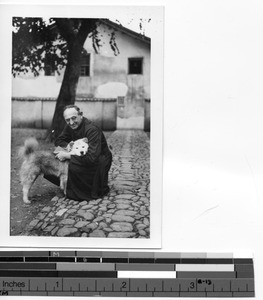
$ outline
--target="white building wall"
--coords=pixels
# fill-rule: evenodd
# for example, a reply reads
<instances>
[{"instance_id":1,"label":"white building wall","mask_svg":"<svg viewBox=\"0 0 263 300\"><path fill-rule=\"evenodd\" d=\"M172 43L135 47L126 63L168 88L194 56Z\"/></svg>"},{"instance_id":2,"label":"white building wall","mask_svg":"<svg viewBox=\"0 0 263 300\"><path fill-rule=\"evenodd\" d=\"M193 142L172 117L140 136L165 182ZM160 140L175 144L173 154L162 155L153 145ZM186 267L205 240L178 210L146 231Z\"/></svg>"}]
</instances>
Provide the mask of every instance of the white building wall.
<instances>
[{"instance_id":1,"label":"white building wall","mask_svg":"<svg viewBox=\"0 0 263 300\"><path fill-rule=\"evenodd\" d=\"M109 29L106 25L99 27L99 36L101 39L101 46L98 54L94 51L91 38L86 39L84 47L90 55L90 76L86 77L80 77L77 89L77 96L82 96L90 98L116 98L120 96L126 97L124 105L117 110L117 128L132 128L143 129L145 116L145 98L150 98L150 45L121 31L115 31L117 46L119 50L119 54L115 56L110 44L110 35L113 29ZM44 98L57 98L64 75L64 71L60 71L60 75L50 76L44 76L44 71L38 78L31 75L20 76L13 79L12 94L13 97L24 97L33 98L37 97ZM143 58L143 74L128 74L128 58Z\"/></svg>"},{"instance_id":2,"label":"white building wall","mask_svg":"<svg viewBox=\"0 0 263 300\"><path fill-rule=\"evenodd\" d=\"M111 32L104 25L98 30L103 37L102 47L99 54L96 54L92 46L92 42L89 37L86 41L84 47L91 55L91 77L80 77L77 90L77 94L95 97L109 97L126 96L130 88L140 93L143 93L144 97L150 98L150 46L137 39L131 37L121 31L116 32L116 40L120 53L119 55L115 56L109 44L110 37L107 35ZM42 97L46 98L51 97L57 98L59 92L64 73L62 71L60 75L52 76L45 76L41 75L37 77L31 76L27 74L13 78L12 93L12 97ZM128 75L128 57L143 57L143 75Z\"/></svg>"}]
</instances>

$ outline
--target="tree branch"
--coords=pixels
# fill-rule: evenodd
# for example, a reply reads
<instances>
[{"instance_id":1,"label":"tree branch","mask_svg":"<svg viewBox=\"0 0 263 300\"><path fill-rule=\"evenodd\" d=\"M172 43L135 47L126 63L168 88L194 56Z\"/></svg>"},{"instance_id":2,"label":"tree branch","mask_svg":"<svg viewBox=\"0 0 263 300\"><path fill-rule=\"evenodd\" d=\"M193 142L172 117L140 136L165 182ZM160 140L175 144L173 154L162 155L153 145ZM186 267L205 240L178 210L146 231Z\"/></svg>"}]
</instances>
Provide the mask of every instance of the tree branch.
<instances>
[{"instance_id":1,"label":"tree branch","mask_svg":"<svg viewBox=\"0 0 263 300\"><path fill-rule=\"evenodd\" d=\"M62 37L68 42L72 41L72 39L75 39L76 35L76 31L75 31L73 19L65 18L54 18L54 20L56 23L58 29Z\"/></svg>"},{"instance_id":2,"label":"tree branch","mask_svg":"<svg viewBox=\"0 0 263 300\"><path fill-rule=\"evenodd\" d=\"M78 32L78 39L80 42L80 43L84 44L89 33L90 33L95 29L97 25L96 24L98 20L99 19L80 19L81 24L80 25Z\"/></svg>"}]
</instances>

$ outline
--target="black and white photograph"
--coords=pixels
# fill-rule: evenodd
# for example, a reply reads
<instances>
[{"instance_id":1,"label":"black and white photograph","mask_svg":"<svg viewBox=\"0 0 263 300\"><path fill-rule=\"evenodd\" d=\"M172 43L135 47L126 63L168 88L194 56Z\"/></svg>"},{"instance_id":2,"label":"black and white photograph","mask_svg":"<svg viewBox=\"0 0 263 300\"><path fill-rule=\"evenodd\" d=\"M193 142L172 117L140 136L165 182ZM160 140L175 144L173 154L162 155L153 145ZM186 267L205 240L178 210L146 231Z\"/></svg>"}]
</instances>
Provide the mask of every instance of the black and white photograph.
<instances>
[{"instance_id":1,"label":"black and white photograph","mask_svg":"<svg viewBox=\"0 0 263 300\"><path fill-rule=\"evenodd\" d=\"M21 257L27 249L32 254L37 249L45 252L48 257L63 251L75 258L79 251L85 256L91 252L103 263L103 251L112 256L123 259L122 250L127 250L126 261L132 269L129 274L127 287L134 289L133 278L138 285L137 292L118 296L180 297L238 297L263 299L263 242L263 140L262 136L263 116L263 2L258 0L175 0L134 1L76 0L30 0L24 1L0 0L0 72L1 118L0 179L1 205L0 247L2 252L19 250ZM155 270L159 262L166 271L158 270L158 280L149 265ZM176 259L176 264L164 264L163 258ZM104 285L111 288L111 281L102 279ZM18 282L9 276L6 282ZM164 287L169 290L165 296ZM150 279L156 282L148 284Z\"/></svg>"},{"instance_id":2,"label":"black and white photograph","mask_svg":"<svg viewBox=\"0 0 263 300\"><path fill-rule=\"evenodd\" d=\"M157 25L161 33L162 21L151 14L151 6L145 15L142 10L125 9L126 14L112 14L112 9L107 9L109 17L70 16L53 16L50 9L40 16L41 7L30 6L28 15L23 9L22 15L12 14L11 81L11 133L10 198L10 236L65 238L137 239L149 241L156 234L151 223L154 219L155 207L152 195L151 178L155 172L151 165L151 158L155 155L151 152L152 138L152 98L152 83L151 72L154 68L152 36ZM158 98L159 106L162 107L162 99ZM159 207L162 197L158 197ZM78 16L82 9L77 8Z\"/></svg>"}]
</instances>

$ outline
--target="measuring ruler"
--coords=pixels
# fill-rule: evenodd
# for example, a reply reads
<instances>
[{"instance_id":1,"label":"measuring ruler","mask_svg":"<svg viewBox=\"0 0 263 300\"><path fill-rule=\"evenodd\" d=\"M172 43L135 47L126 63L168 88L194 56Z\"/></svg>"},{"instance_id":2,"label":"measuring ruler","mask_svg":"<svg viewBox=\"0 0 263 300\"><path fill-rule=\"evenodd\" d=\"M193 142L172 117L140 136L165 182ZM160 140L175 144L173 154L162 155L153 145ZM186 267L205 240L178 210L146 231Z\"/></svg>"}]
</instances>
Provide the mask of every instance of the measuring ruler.
<instances>
[{"instance_id":1,"label":"measuring ruler","mask_svg":"<svg viewBox=\"0 0 263 300\"><path fill-rule=\"evenodd\" d=\"M131 252L63 251L0 251L0 295L19 296L95 296L118 297L255 297L253 258L236 258L232 255L197 253Z\"/></svg>"}]
</instances>

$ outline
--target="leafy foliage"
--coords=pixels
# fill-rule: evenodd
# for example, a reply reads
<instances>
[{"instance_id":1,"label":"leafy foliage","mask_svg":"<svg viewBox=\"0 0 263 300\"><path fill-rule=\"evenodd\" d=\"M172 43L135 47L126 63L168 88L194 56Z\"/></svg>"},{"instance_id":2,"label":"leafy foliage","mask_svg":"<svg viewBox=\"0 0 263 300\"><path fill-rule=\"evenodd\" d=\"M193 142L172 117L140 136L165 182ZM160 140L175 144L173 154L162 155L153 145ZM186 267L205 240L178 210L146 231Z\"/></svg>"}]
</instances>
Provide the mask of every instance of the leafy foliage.
<instances>
[{"instance_id":1,"label":"leafy foliage","mask_svg":"<svg viewBox=\"0 0 263 300\"><path fill-rule=\"evenodd\" d=\"M96 28L98 19L78 19L56 18L42 19L44 18L31 18L13 17L13 42L12 73L14 77L20 74L25 74L31 72L34 76L38 76L43 69L48 65L53 70L55 70L59 73L67 64L68 53L70 50L70 44L77 42L85 43L84 42L89 33L92 38L93 46L97 53L100 46L100 42Z\"/></svg>"},{"instance_id":2,"label":"leafy foliage","mask_svg":"<svg viewBox=\"0 0 263 300\"><path fill-rule=\"evenodd\" d=\"M117 45L116 40L116 36L115 31L112 31L110 37L110 43L109 41L112 50L115 56L118 56L116 55L120 54L120 52Z\"/></svg>"},{"instance_id":3,"label":"leafy foliage","mask_svg":"<svg viewBox=\"0 0 263 300\"><path fill-rule=\"evenodd\" d=\"M13 20L13 55L12 70L13 76L19 75L21 73L27 73L30 71L36 76L38 76L40 71L44 68L46 64L50 65L53 68L59 70L65 66L67 54L67 44L60 35L58 31L55 27L52 19L46 21L41 18L25 18L15 17Z\"/></svg>"}]
</instances>

